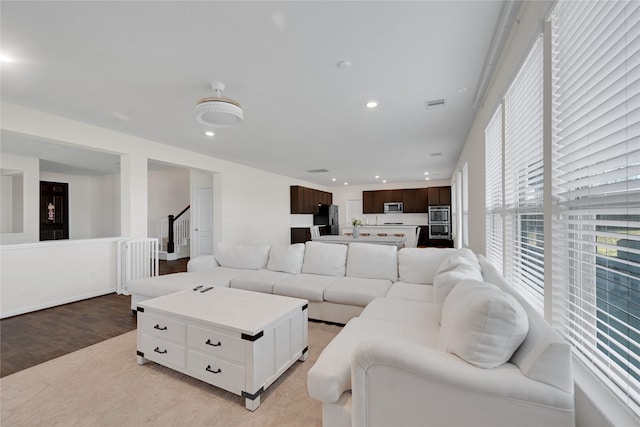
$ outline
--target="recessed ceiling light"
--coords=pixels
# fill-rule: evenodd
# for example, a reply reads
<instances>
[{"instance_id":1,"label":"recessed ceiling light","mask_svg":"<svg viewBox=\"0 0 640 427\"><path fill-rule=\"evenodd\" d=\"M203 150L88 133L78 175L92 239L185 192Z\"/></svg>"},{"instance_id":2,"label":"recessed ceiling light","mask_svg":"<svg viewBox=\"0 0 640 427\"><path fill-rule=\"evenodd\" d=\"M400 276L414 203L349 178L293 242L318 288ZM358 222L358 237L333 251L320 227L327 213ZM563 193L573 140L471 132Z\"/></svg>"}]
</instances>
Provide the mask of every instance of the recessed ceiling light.
<instances>
[{"instance_id":1,"label":"recessed ceiling light","mask_svg":"<svg viewBox=\"0 0 640 427\"><path fill-rule=\"evenodd\" d=\"M344 182L345 187L347 184L348 186L348 182Z\"/></svg>"},{"instance_id":2,"label":"recessed ceiling light","mask_svg":"<svg viewBox=\"0 0 640 427\"><path fill-rule=\"evenodd\" d=\"M366 107L372 109L377 107L378 106L378 102L376 101L370 101L366 103Z\"/></svg>"},{"instance_id":3,"label":"recessed ceiling light","mask_svg":"<svg viewBox=\"0 0 640 427\"><path fill-rule=\"evenodd\" d=\"M379 179L380 177L381 176L377 175L376 174L375 179Z\"/></svg>"},{"instance_id":4,"label":"recessed ceiling light","mask_svg":"<svg viewBox=\"0 0 640 427\"><path fill-rule=\"evenodd\" d=\"M424 172L424 175L429 175L429 172Z\"/></svg>"},{"instance_id":5,"label":"recessed ceiling light","mask_svg":"<svg viewBox=\"0 0 640 427\"><path fill-rule=\"evenodd\" d=\"M425 180L430 180L430 178L428 177L426 177Z\"/></svg>"},{"instance_id":6,"label":"recessed ceiling light","mask_svg":"<svg viewBox=\"0 0 640 427\"><path fill-rule=\"evenodd\" d=\"M332 178L332 182L335 182L336 180L336 178Z\"/></svg>"},{"instance_id":7,"label":"recessed ceiling light","mask_svg":"<svg viewBox=\"0 0 640 427\"><path fill-rule=\"evenodd\" d=\"M388 181L386 180L382 180L382 183L386 183Z\"/></svg>"},{"instance_id":8,"label":"recessed ceiling light","mask_svg":"<svg viewBox=\"0 0 640 427\"><path fill-rule=\"evenodd\" d=\"M215 135L216 134L212 131L207 131L206 130L205 135L211 137Z\"/></svg>"},{"instance_id":9,"label":"recessed ceiling light","mask_svg":"<svg viewBox=\"0 0 640 427\"><path fill-rule=\"evenodd\" d=\"M6 63L10 63L13 62L13 59L5 54L3 53L1 53L0 56L0 62Z\"/></svg>"}]
</instances>

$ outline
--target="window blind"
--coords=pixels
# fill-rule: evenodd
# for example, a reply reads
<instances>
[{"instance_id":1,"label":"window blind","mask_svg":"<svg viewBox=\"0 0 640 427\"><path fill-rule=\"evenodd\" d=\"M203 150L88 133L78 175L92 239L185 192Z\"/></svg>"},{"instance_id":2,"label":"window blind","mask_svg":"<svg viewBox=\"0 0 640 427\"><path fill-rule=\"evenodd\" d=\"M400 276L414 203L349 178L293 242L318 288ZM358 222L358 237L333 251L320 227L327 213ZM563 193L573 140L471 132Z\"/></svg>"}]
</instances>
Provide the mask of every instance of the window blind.
<instances>
[{"instance_id":1,"label":"window blind","mask_svg":"<svg viewBox=\"0 0 640 427\"><path fill-rule=\"evenodd\" d=\"M504 212L504 242L506 279L519 289L527 300L542 313L544 308L544 242L543 209L543 46L541 35L536 41L517 75L504 97Z\"/></svg>"},{"instance_id":2,"label":"window blind","mask_svg":"<svg viewBox=\"0 0 640 427\"><path fill-rule=\"evenodd\" d=\"M462 228L463 234L462 239L463 247L469 247L469 228L468 223L469 211L468 172L468 162L465 162L462 167Z\"/></svg>"},{"instance_id":3,"label":"window blind","mask_svg":"<svg viewBox=\"0 0 640 427\"><path fill-rule=\"evenodd\" d=\"M564 295L563 330L576 350L576 355L591 367L627 404L636 414L640 414L640 1L618 1L614 2L558 2L552 14L553 101L554 210L554 254L553 277L554 295Z\"/></svg>"},{"instance_id":4,"label":"window blind","mask_svg":"<svg viewBox=\"0 0 640 427\"><path fill-rule=\"evenodd\" d=\"M503 223L502 219L503 213L503 132L502 105L500 105L485 130L485 163L486 215L486 255L488 260L494 264L499 271L503 272Z\"/></svg>"}]
</instances>

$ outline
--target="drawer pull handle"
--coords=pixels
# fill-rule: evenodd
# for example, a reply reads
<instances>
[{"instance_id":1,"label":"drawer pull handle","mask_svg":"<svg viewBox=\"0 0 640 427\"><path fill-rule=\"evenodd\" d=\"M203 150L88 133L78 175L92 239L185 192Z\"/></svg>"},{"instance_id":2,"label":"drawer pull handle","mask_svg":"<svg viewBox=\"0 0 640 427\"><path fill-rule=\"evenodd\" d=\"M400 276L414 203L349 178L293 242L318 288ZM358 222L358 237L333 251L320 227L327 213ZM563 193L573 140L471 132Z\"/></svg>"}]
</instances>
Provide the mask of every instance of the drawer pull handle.
<instances>
[{"instance_id":1,"label":"drawer pull handle","mask_svg":"<svg viewBox=\"0 0 640 427\"><path fill-rule=\"evenodd\" d=\"M156 352L160 354L166 354L167 352L166 348L165 350L160 350L159 347L156 347L154 350L154 352Z\"/></svg>"},{"instance_id":2,"label":"drawer pull handle","mask_svg":"<svg viewBox=\"0 0 640 427\"><path fill-rule=\"evenodd\" d=\"M205 344L216 347L219 346L221 346L221 342L219 341L216 343L212 343L210 339L207 339L207 340Z\"/></svg>"},{"instance_id":3,"label":"drawer pull handle","mask_svg":"<svg viewBox=\"0 0 640 427\"><path fill-rule=\"evenodd\" d=\"M157 323L154 327L154 329L165 331L163 330L167 330L167 326L160 327L159 323L158 325Z\"/></svg>"},{"instance_id":4,"label":"drawer pull handle","mask_svg":"<svg viewBox=\"0 0 640 427\"><path fill-rule=\"evenodd\" d=\"M209 364L206 368L206 371L216 374L221 372L221 370L219 367L216 371L212 370L210 365Z\"/></svg>"}]
</instances>

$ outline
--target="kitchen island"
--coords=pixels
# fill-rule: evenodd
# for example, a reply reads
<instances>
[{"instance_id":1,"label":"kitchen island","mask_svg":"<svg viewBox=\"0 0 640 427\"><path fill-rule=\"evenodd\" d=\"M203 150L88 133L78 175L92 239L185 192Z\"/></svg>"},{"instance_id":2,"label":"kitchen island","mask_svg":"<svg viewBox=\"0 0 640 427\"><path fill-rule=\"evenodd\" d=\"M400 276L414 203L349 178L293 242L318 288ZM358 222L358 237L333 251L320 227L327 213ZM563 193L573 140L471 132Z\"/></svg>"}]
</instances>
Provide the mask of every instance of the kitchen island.
<instances>
[{"instance_id":1,"label":"kitchen island","mask_svg":"<svg viewBox=\"0 0 640 427\"><path fill-rule=\"evenodd\" d=\"M398 237L394 234L404 234L404 246L409 248L417 246L418 240L417 240L419 231L418 228L423 226L416 225L394 224L382 224L380 225L365 225L359 227L360 235L364 237L362 233L369 233L371 237L385 234L389 237ZM342 229L342 234L349 233L353 233L353 226L344 226Z\"/></svg>"}]
</instances>

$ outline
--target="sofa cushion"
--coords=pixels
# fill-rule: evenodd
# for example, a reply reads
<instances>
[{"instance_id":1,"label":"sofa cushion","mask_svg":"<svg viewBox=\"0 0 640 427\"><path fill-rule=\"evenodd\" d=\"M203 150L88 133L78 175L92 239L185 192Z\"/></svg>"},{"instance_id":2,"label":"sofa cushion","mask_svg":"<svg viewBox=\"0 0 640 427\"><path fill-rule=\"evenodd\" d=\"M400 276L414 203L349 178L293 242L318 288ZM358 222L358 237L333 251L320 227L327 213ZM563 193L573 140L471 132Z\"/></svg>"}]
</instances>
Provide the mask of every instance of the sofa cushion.
<instances>
[{"instance_id":1,"label":"sofa cushion","mask_svg":"<svg viewBox=\"0 0 640 427\"><path fill-rule=\"evenodd\" d=\"M458 283L448 296L444 304L442 314L442 325L439 338L438 349L457 355L469 363L482 368L494 368L507 362L526 337L529 327L527 313L514 297L491 284L467 279Z\"/></svg>"},{"instance_id":2,"label":"sofa cushion","mask_svg":"<svg viewBox=\"0 0 640 427\"><path fill-rule=\"evenodd\" d=\"M483 280L482 274L479 266L464 258L455 254L451 256L451 260L447 259L443 263L444 268L435 275L433 283L433 301L437 304L443 304L448 295L457 283L465 279Z\"/></svg>"},{"instance_id":3,"label":"sofa cushion","mask_svg":"<svg viewBox=\"0 0 640 427\"><path fill-rule=\"evenodd\" d=\"M203 255L201 256L197 256L190 259L187 264L187 272L192 272L210 270L220 266L213 255Z\"/></svg>"},{"instance_id":4,"label":"sofa cushion","mask_svg":"<svg viewBox=\"0 0 640 427\"><path fill-rule=\"evenodd\" d=\"M440 328L433 304L425 302L404 300L385 297L375 299L365 307L359 317L374 319L391 322L405 323L412 325L422 325L427 328L431 329L433 334L438 335Z\"/></svg>"},{"instance_id":5,"label":"sofa cushion","mask_svg":"<svg viewBox=\"0 0 640 427\"><path fill-rule=\"evenodd\" d=\"M311 301L320 302L324 301L324 292L326 288L339 279L338 277L302 273L285 279L274 284L272 292L278 295L287 296L305 299Z\"/></svg>"},{"instance_id":6,"label":"sofa cushion","mask_svg":"<svg viewBox=\"0 0 640 427\"><path fill-rule=\"evenodd\" d=\"M374 299L378 297L384 297L392 284L391 280L381 279L371 279L351 277L345 277L339 279L326 288L324 292L324 299L329 302L354 305L364 307Z\"/></svg>"},{"instance_id":7,"label":"sofa cushion","mask_svg":"<svg viewBox=\"0 0 640 427\"><path fill-rule=\"evenodd\" d=\"M241 245L220 243L217 247L215 257L220 266L241 269L257 270L266 267L268 261L270 246Z\"/></svg>"},{"instance_id":8,"label":"sofa cushion","mask_svg":"<svg viewBox=\"0 0 640 427\"><path fill-rule=\"evenodd\" d=\"M435 275L438 268L441 264L451 253L455 252L455 249L447 248L403 248L398 251L398 262L399 280L407 283L426 284L432 284Z\"/></svg>"},{"instance_id":9,"label":"sofa cushion","mask_svg":"<svg viewBox=\"0 0 640 427\"><path fill-rule=\"evenodd\" d=\"M412 283L407 283L402 281L398 281L393 284L387 293L386 297L391 298L402 299L414 301L429 302L433 302L433 285L429 285Z\"/></svg>"},{"instance_id":10,"label":"sofa cushion","mask_svg":"<svg viewBox=\"0 0 640 427\"><path fill-rule=\"evenodd\" d=\"M242 289L252 291L266 293L272 293L274 284L292 276L292 274L288 273L262 269L257 271L252 271L242 275L232 278L230 282L230 287L238 289Z\"/></svg>"},{"instance_id":11,"label":"sofa cushion","mask_svg":"<svg viewBox=\"0 0 640 427\"><path fill-rule=\"evenodd\" d=\"M293 274L299 274L302 268L302 264L304 257L305 245L302 243L278 246L272 246L269 253L269 260L267 266L268 270L288 273Z\"/></svg>"},{"instance_id":12,"label":"sofa cushion","mask_svg":"<svg viewBox=\"0 0 640 427\"><path fill-rule=\"evenodd\" d=\"M331 276L344 277L346 272L347 246L340 244L325 243L309 241L305 243L305 250L302 273Z\"/></svg>"},{"instance_id":13,"label":"sofa cushion","mask_svg":"<svg viewBox=\"0 0 640 427\"><path fill-rule=\"evenodd\" d=\"M231 279L242 274L245 274L251 270L234 269L222 267L217 267L210 270L194 272L184 272L132 280L127 283L127 288L130 293L150 297L156 297L183 290L200 285L228 287Z\"/></svg>"},{"instance_id":14,"label":"sofa cushion","mask_svg":"<svg viewBox=\"0 0 640 427\"><path fill-rule=\"evenodd\" d=\"M390 245L381 245L361 243L351 243L348 250L347 259L346 275L350 277L354 277L378 279L387 279L393 281L398 280L398 251L396 246Z\"/></svg>"}]
</instances>

